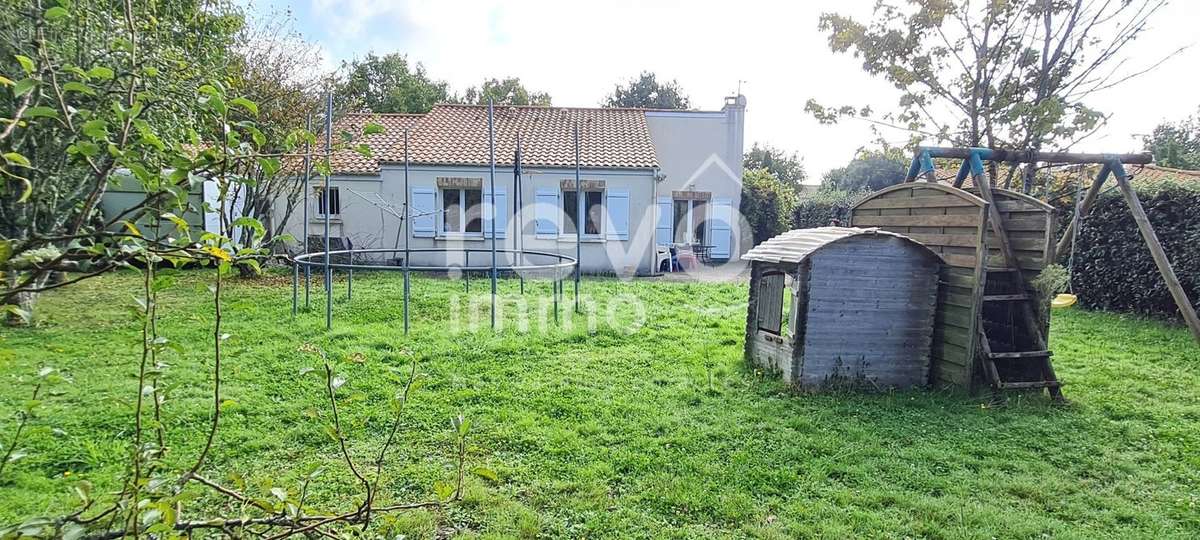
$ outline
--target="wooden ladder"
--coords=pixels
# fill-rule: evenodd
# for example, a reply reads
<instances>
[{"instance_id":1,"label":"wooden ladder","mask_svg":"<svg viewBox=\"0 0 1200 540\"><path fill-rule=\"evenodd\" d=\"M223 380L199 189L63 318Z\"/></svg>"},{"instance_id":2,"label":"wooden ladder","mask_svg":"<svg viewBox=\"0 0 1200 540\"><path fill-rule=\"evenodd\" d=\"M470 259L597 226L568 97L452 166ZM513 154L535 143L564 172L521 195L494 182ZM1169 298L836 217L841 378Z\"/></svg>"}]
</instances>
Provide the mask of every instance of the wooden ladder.
<instances>
[{"instance_id":1,"label":"wooden ladder","mask_svg":"<svg viewBox=\"0 0 1200 540\"><path fill-rule=\"evenodd\" d=\"M983 307L980 308L979 337L984 354L983 359L985 373L995 393L1008 389L1046 388L1055 400L1063 400L1061 385L1056 376L1051 361L1052 352L1048 350L1046 339L1037 320L1034 302L1038 297L1029 291L1018 261L1011 246L999 209L995 203L989 182L985 178L975 182L981 196L988 204L991 227L1005 262L1005 266L1001 268L989 268L983 287L993 277L1009 276L1014 293L983 295L983 303L1005 302L1014 303L1017 307L1016 316L1030 337L1033 349L999 352L993 351L992 343L983 324ZM996 364L997 360L1008 362L1036 362L1040 376L1039 380L1027 381L1004 381Z\"/></svg>"}]
</instances>

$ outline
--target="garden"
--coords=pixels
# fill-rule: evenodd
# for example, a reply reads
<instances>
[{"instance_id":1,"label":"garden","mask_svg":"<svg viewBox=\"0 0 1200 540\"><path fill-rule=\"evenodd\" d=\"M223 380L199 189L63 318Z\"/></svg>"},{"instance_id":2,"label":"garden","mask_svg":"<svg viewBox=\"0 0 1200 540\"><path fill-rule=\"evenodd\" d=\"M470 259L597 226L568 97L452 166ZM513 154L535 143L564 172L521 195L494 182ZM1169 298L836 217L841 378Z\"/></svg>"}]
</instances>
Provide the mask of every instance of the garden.
<instances>
[{"instance_id":1,"label":"garden","mask_svg":"<svg viewBox=\"0 0 1200 540\"><path fill-rule=\"evenodd\" d=\"M387 514L369 524L370 534L409 537L851 537L1073 538L1116 537L1195 538L1200 532L1200 372L1200 352L1183 327L1126 316L1075 309L1056 311L1050 343L1069 404L1057 406L1041 395L1014 395L1006 408L989 408L985 400L950 391L867 394L796 394L772 376L755 371L742 360L745 285L585 279L581 315L566 309L558 326L544 315L551 283L531 280L523 297L514 279L499 283L506 326L498 332L470 326L470 299L459 281L424 276L413 279L412 332L403 336L400 280L389 274L356 274L352 301L335 282L335 329L326 333L318 283L311 308L290 317L290 278L277 274L224 282L221 336L213 337L212 269L163 274L156 332L186 347L165 347L158 353L164 384L142 393L163 395L160 421L163 443L162 469L185 470L202 450L212 414L213 346L222 343L221 430L199 475L246 498L224 497L192 482L173 500L179 521L206 515L270 515L254 505L301 504L310 515L361 503L362 490L344 455L372 471L379 450L391 442L377 488L380 506L439 502ZM44 294L32 327L2 329L0 408L22 410L47 367L61 380L47 387L24 429L20 458L0 472L0 522L13 523L40 515L64 515L76 510L85 491L99 509L127 478L142 346L142 275L131 269ZM4 416L0 428L6 443L19 418ZM331 434L330 394L341 416ZM462 472L461 496L449 495L454 485ZM402 393L408 396L399 415L393 406ZM333 371L327 379L322 354Z\"/></svg>"},{"instance_id":2,"label":"garden","mask_svg":"<svg viewBox=\"0 0 1200 540\"><path fill-rule=\"evenodd\" d=\"M310 211L323 213L325 250L329 250L334 156L373 160L371 143L395 138L380 121L429 113L435 105L550 107L550 93L525 87L517 76L488 73L479 85L453 88L402 50L337 57L296 29L289 5L267 13L241 2L42 0L14 3L0 14L0 385L0 540L156 538L850 538L1199 538L1200 522L1200 349L1177 318L1200 293L1200 116L1156 126L1137 169L1057 168L1045 158L1102 131L1112 112L1093 107L1089 95L1141 76L1183 49L1134 74L1116 76L1161 1L1093 3L920 2L878 9L869 21L827 12L812 21L833 54L846 54L899 91L891 111L806 100L804 112L824 126L852 119L869 122L876 137L843 167L828 170L814 193L800 154L756 143L744 156L740 208L758 242L785 231L844 221L865 194L908 179L910 150L952 146L1014 151L971 177L982 197L992 184L1038 198L1056 207L1060 231L1089 206L1076 204L1091 178L1094 203L1071 243L1036 265L1057 270L1077 305L1053 311L1048 345L1066 401L1019 389L997 399L937 385L911 391L805 393L745 361L748 283L584 277L579 296L544 278L500 279L498 291L429 273L404 281L395 273L360 272L334 275L330 319L319 277L297 288L297 253L313 242ZM645 70L604 97L604 108L690 111L696 108L678 83ZM318 19L342 43L373 44L365 29L348 41L341 25ZM379 118L334 129L351 110L378 113ZM987 356L1050 358L1047 350L1001 350ZM989 301L1031 301L1030 294L992 294ZM453 17L415 17L450 24L460 33L462 11ZM825 79L820 85L846 89L862 81ZM812 130L805 141L840 139ZM1111 172L1122 190L1101 189ZM658 27L681 26L674 13ZM1053 218L1036 229L1051 236ZM286 232L298 220L301 239Z\"/></svg>"}]
</instances>

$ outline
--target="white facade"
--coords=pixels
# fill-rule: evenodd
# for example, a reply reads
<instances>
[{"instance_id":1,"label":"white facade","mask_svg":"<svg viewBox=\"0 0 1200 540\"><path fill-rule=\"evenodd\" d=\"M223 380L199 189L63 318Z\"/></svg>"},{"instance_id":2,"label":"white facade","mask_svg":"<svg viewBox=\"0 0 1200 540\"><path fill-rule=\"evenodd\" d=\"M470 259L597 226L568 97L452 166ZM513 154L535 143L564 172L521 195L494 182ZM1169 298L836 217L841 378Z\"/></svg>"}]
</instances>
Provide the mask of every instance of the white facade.
<instances>
[{"instance_id":1,"label":"white facade","mask_svg":"<svg viewBox=\"0 0 1200 540\"><path fill-rule=\"evenodd\" d=\"M655 273L655 244L694 243L710 245L713 259L736 260L742 252L737 210L740 203L745 97L730 98L722 111L644 111L659 168L586 168L580 174L585 194L585 232L580 248L584 272L641 275ZM575 256L577 236L573 228L575 171L569 167L524 166L518 191L512 165L496 166L494 180L496 206L504 210L491 212L491 180L488 167L410 163L406 184L404 163L382 162L380 175L340 175L328 179L337 194L330 222L330 236L348 238L355 248L404 249L406 236L411 249L439 248L454 254L413 253L410 265L468 266L461 249L491 250L492 215L496 215L497 249L551 252ZM302 226L303 210L297 208L287 230L296 237L323 234L324 224L315 189L310 191L307 232ZM471 253L469 267L490 266L490 253ZM411 205L412 219L408 227L401 227L406 199ZM535 264L553 262L533 256L523 262ZM513 264L503 253L498 257L500 265ZM309 183L316 189L324 183L317 177Z\"/></svg>"}]
</instances>

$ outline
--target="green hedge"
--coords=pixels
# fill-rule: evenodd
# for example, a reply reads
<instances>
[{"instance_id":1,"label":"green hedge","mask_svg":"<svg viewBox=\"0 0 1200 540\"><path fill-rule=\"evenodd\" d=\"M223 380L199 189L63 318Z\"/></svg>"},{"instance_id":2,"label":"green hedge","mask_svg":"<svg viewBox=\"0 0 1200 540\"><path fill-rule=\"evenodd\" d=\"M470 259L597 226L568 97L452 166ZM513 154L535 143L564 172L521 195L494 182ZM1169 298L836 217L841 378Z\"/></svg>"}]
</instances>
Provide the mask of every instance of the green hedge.
<instances>
[{"instance_id":1,"label":"green hedge","mask_svg":"<svg viewBox=\"0 0 1200 540\"><path fill-rule=\"evenodd\" d=\"M1087 215L1077 244L1071 283L1083 306L1095 309L1130 312L1164 318L1181 319L1180 314L1120 193L1110 184L1110 189L1099 198ZM1135 189L1178 278L1192 301L1200 307L1200 185L1172 183L1135 184ZM1073 215L1072 200L1058 202L1061 228L1068 226ZM1060 262L1066 266L1070 249L1059 254Z\"/></svg>"},{"instance_id":2,"label":"green hedge","mask_svg":"<svg viewBox=\"0 0 1200 540\"><path fill-rule=\"evenodd\" d=\"M782 183L777 177L765 168L749 169L744 172L740 210L750 226L755 245L791 229L791 216L796 199L793 191Z\"/></svg>"},{"instance_id":3,"label":"green hedge","mask_svg":"<svg viewBox=\"0 0 1200 540\"><path fill-rule=\"evenodd\" d=\"M822 189L812 194L806 194L797 201L793 211L793 228L810 228L828 226L832 220L836 219L845 227L848 223L850 207L869 193L862 191L846 191Z\"/></svg>"}]
</instances>

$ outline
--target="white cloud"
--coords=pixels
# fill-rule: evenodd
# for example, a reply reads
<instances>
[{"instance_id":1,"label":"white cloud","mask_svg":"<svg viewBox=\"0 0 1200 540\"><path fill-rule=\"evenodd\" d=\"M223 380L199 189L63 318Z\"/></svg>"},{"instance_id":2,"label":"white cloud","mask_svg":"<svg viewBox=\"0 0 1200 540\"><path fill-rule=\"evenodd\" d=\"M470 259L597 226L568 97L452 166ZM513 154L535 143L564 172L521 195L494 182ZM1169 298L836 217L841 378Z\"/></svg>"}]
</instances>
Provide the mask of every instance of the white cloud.
<instances>
[{"instance_id":1,"label":"white cloud","mask_svg":"<svg viewBox=\"0 0 1200 540\"><path fill-rule=\"evenodd\" d=\"M816 24L822 9L868 17L875 0L822 3L746 1L646 2L623 0L584 3L543 0L501 2L497 0L388 2L364 0L309 0L305 23L330 56L330 63L367 53L400 51L425 64L432 75L460 90L487 77L519 76L528 87L549 92L557 104L596 105L615 84L648 69L662 77L678 79L699 107L716 109L740 84L748 100L746 143L760 141L801 152L813 177L848 160L857 149L873 140L868 124L853 121L836 126L820 126L802 110L808 98L831 104L871 105L878 111L892 108L897 94L888 84L864 75L853 57L831 54ZM1094 105L1114 115L1110 126L1080 150L1127 151L1139 148L1131 134L1148 132L1160 120L1178 118L1195 111L1200 100L1195 91L1200 76L1188 67L1200 64L1200 52L1192 48L1154 72L1096 98ZM1130 47L1135 59L1156 58L1195 39L1193 28L1200 18L1200 3L1182 2L1170 6L1152 22L1155 28Z\"/></svg>"}]
</instances>

